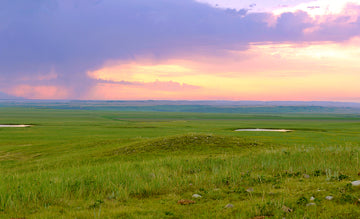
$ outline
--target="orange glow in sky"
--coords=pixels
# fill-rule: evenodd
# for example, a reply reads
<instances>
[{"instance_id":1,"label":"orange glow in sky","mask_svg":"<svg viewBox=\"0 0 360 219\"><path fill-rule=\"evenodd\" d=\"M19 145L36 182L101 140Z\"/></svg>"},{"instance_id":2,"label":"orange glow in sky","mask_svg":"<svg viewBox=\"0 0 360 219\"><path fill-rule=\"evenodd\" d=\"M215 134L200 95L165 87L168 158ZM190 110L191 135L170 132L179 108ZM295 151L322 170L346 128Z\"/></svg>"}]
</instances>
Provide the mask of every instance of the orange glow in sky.
<instances>
[{"instance_id":1,"label":"orange glow in sky","mask_svg":"<svg viewBox=\"0 0 360 219\"><path fill-rule=\"evenodd\" d=\"M170 60L165 63L152 65L147 62L143 64L141 60L137 62L115 64L109 65L95 71L88 72L89 77L100 80L92 91L89 98L100 99L196 99L258 100L338 100L350 98L355 93L360 93L359 83L360 79L360 66L358 62L360 58L360 39L354 39L346 43L340 44L331 43L305 44L253 44L247 51L228 51L227 56L221 57L210 56L205 58L201 57L190 60ZM164 89L164 84L177 85L174 89Z\"/></svg>"}]
</instances>

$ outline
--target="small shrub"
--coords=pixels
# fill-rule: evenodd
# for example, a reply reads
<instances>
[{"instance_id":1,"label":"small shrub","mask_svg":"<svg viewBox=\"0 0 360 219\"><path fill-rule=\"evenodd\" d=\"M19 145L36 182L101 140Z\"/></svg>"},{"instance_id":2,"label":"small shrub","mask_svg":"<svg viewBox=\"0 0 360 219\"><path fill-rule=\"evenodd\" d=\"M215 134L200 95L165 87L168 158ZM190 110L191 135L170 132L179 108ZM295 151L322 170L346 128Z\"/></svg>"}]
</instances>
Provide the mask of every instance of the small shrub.
<instances>
[{"instance_id":1,"label":"small shrub","mask_svg":"<svg viewBox=\"0 0 360 219\"><path fill-rule=\"evenodd\" d=\"M304 206L308 203L308 199L304 196L303 196L299 198L296 202L298 205Z\"/></svg>"},{"instance_id":2,"label":"small shrub","mask_svg":"<svg viewBox=\"0 0 360 219\"><path fill-rule=\"evenodd\" d=\"M349 192L353 192L354 190L354 189L351 183L346 184L344 187L340 187L339 189L340 193L344 193L344 194Z\"/></svg>"},{"instance_id":3,"label":"small shrub","mask_svg":"<svg viewBox=\"0 0 360 219\"><path fill-rule=\"evenodd\" d=\"M105 203L101 200L96 200L93 204L88 207L91 208L96 208L100 207L102 203Z\"/></svg>"},{"instance_id":4,"label":"small shrub","mask_svg":"<svg viewBox=\"0 0 360 219\"><path fill-rule=\"evenodd\" d=\"M321 171L319 170L315 170L313 175L316 176L321 176Z\"/></svg>"},{"instance_id":5,"label":"small shrub","mask_svg":"<svg viewBox=\"0 0 360 219\"><path fill-rule=\"evenodd\" d=\"M165 215L170 216L174 216L174 213L170 212L171 211L167 211L166 210Z\"/></svg>"},{"instance_id":6,"label":"small shrub","mask_svg":"<svg viewBox=\"0 0 360 219\"><path fill-rule=\"evenodd\" d=\"M203 188L199 188L200 193L204 193L207 194L208 193L207 190Z\"/></svg>"},{"instance_id":7,"label":"small shrub","mask_svg":"<svg viewBox=\"0 0 360 219\"><path fill-rule=\"evenodd\" d=\"M356 203L358 199L354 196L349 194L342 194L339 200L340 203L343 204L348 203L352 204Z\"/></svg>"},{"instance_id":8,"label":"small shrub","mask_svg":"<svg viewBox=\"0 0 360 219\"><path fill-rule=\"evenodd\" d=\"M222 178L222 183L226 185L229 185L231 180L231 177L227 176L229 177L226 177Z\"/></svg>"},{"instance_id":9,"label":"small shrub","mask_svg":"<svg viewBox=\"0 0 360 219\"><path fill-rule=\"evenodd\" d=\"M263 204L257 204L257 208L259 209L261 215L266 216L273 216L275 215L276 207L275 203L274 203L270 201L267 202Z\"/></svg>"},{"instance_id":10,"label":"small shrub","mask_svg":"<svg viewBox=\"0 0 360 219\"><path fill-rule=\"evenodd\" d=\"M284 149L283 153L285 156L289 156L290 154L290 152L289 151L285 151Z\"/></svg>"},{"instance_id":11,"label":"small shrub","mask_svg":"<svg viewBox=\"0 0 360 219\"><path fill-rule=\"evenodd\" d=\"M341 180L349 179L349 176L341 174L341 175L338 176L338 181L343 181Z\"/></svg>"}]
</instances>

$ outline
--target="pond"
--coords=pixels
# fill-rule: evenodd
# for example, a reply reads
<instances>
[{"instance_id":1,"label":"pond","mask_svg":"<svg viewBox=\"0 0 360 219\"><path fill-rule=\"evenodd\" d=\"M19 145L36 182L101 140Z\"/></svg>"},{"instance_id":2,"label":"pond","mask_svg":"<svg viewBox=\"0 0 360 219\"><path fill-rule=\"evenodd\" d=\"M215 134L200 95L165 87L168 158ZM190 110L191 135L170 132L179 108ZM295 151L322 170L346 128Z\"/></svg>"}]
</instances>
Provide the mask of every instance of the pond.
<instances>
[{"instance_id":1,"label":"pond","mask_svg":"<svg viewBox=\"0 0 360 219\"><path fill-rule=\"evenodd\" d=\"M30 127L30 125L0 125L0 129L2 127L11 128L11 127L15 128Z\"/></svg>"},{"instance_id":2,"label":"pond","mask_svg":"<svg viewBox=\"0 0 360 219\"><path fill-rule=\"evenodd\" d=\"M290 132L293 130L279 129L260 129L256 128L258 129L238 129L234 131L245 131L260 132Z\"/></svg>"}]
</instances>

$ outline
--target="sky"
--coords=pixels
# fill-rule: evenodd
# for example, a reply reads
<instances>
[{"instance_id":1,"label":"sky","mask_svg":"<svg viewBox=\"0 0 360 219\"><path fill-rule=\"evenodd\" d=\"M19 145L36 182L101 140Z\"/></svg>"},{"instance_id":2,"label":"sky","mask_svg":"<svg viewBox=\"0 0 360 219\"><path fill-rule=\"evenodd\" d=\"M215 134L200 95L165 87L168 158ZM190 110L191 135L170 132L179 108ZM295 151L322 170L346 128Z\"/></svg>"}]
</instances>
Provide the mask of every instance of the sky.
<instances>
[{"instance_id":1,"label":"sky","mask_svg":"<svg viewBox=\"0 0 360 219\"><path fill-rule=\"evenodd\" d=\"M0 0L0 92L0 96L36 99L128 100L249 100L272 101L333 101L360 102L360 0L180 0L39 0L35 1L21 0Z\"/></svg>"}]
</instances>

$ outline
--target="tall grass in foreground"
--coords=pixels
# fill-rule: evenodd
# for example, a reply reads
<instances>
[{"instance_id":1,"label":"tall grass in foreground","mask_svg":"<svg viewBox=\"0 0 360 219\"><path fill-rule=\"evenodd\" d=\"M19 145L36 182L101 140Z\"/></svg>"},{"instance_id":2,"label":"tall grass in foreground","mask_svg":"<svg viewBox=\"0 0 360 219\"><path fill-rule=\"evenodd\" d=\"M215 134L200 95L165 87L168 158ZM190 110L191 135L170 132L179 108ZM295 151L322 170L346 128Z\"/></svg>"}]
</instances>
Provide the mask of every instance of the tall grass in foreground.
<instances>
[{"instance_id":1,"label":"tall grass in foreground","mask_svg":"<svg viewBox=\"0 0 360 219\"><path fill-rule=\"evenodd\" d=\"M38 210L55 206L65 208L71 212L74 207L82 208L98 208L107 200L112 200L121 203L136 199L149 199L170 194L181 196L189 192L195 192L202 193L206 198L206 193L219 189L218 194L219 198L233 197L235 193L239 196L234 200L240 202L244 199L248 199L245 190L250 187L257 188L255 196L261 199L267 193L276 191L280 192L280 196L273 199L283 203L288 202L293 203L302 196L303 191L311 191L323 187L330 191L336 190L340 183L338 179L340 175L348 176L347 180L356 179L356 175L359 169L359 147L355 144L345 146L323 147L309 147L301 146L293 148L288 147L280 148L264 149L263 151L251 150L243 154L199 155L159 157L156 161L152 159L135 162L113 162L100 165L84 165L76 167L60 169L53 171L47 170L18 174L5 174L0 179L0 210L6 214L20 214L33 211L35 215ZM309 181L301 182L303 173L313 177Z\"/></svg>"}]
</instances>

